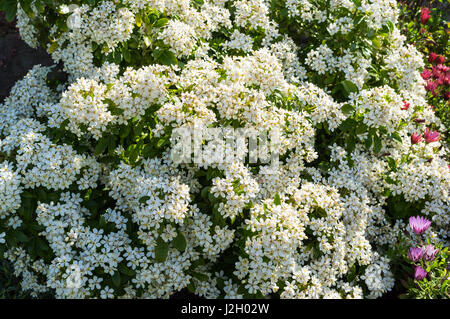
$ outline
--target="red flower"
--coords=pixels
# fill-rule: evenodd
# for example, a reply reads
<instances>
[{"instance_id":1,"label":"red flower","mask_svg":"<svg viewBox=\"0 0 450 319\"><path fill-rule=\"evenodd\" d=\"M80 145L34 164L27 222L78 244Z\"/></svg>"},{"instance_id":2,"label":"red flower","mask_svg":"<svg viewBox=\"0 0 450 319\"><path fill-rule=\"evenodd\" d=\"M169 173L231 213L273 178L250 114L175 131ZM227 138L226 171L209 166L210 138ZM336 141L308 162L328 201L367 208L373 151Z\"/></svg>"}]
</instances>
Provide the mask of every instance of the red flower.
<instances>
[{"instance_id":1,"label":"red flower","mask_svg":"<svg viewBox=\"0 0 450 319\"><path fill-rule=\"evenodd\" d=\"M437 53L431 52L429 56L428 60L430 63L434 61L437 57L439 55L435 54Z\"/></svg>"},{"instance_id":2,"label":"red flower","mask_svg":"<svg viewBox=\"0 0 450 319\"><path fill-rule=\"evenodd\" d=\"M434 142L439 141L440 137L438 132L436 131L431 130L428 128L427 127L423 135L423 138L424 136L426 142L429 143L430 143Z\"/></svg>"},{"instance_id":3,"label":"red flower","mask_svg":"<svg viewBox=\"0 0 450 319\"><path fill-rule=\"evenodd\" d=\"M434 92L437 87L437 83L433 81L428 81L426 85L425 84L425 88L427 91L431 91L433 94Z\"/></svg>"},{"instance_id":4,"label":"red flower","mask_svg":"<svg viewBox=\"0 0 450 319\"><path fill-rule=\"evenodd\" d=\"M426 24L426 23L430 18L431 17L430 12L431 12L428 8L424 7L426 8L422 8L420 16L420 20L422 24Z\"/></svg>"},{"instance_id":5,"label":"red flower","mask_svg":"<svg viewBox=\"0 0 450 319\"><path fill-rule=\"evenodd\" d=\"M439 78L441 76L442 72L442 68L439 67L439 65L437 66L433 66L432 69L432 74L434 78Z\"/></svg>"},{"instance_id":6,"label":"red flower","mask_svg":"<svg viewBox=\"0 0 450 319\"><path fill-rule=\"evenodd\" d=\"M403 107L402 105L401 110L408 110L410 106L410 103L408 103L405 101L403 101Z\"/></svg>"},{"instance_id":7,"label":"red flower","mask_svg":"<svg viewBox=\"0 0 450 319\"><path fill-rule=\"evenodd\" d=\"M431 70L425 69L421 74L422 78L425 80L429 79L433 73L432 72Z\"/></svg>"},{"instance_id":8,"label":"red flower","mask_svg":"<svg viewBox=\"0 0 450 319\"><path fill-rule=\"evenodd\" d=\"M437 63L439 64L443 64L445 61L445 57L441 55L440 54L437 58Z\"/></svg>"},{"instance_id":9,"label":"red flower","mask_svg":"<svg viewBox=\"0 0 450 319\"><path fill-rule=\"evenodd\" d=\"M415 144L419 143L423 140L421 135L413 132L412 134L411 132L411 144Z\"/></svg>"},{"instance_id":10,"label":"red flower","mask_svg":"<svg viewBox=\"0 0 450 319\"><path fill-rule=\"evenodd\" d=\"M438 64L437 67L437 68L440 72L445 73L450 70L450 67L448 67L442 64Z\"/></svg>"},{"instance_id":11,"label":"red flower","mask_svg":"<svg viewBox=\"0 0 450 319\"><path fill-rule=\"evenodd\" d=\"M446 86L450 85L450 77L448 74L444 79L444 83Z\"/></svg>"}]
</instances>

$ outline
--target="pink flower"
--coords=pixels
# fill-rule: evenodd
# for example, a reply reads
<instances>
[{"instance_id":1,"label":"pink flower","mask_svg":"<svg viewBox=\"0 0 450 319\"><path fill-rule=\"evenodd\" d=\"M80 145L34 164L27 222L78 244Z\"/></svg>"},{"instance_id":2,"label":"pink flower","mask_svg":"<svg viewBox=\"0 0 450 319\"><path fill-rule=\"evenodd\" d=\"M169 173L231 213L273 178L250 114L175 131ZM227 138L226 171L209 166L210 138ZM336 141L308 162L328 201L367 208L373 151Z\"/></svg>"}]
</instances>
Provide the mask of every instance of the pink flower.
<instances>
[{"instance_id":1,"label":"pink flower","mask_svg":"<svg viewBox=\"0 0 450 319\"><path fill-rule=\"evenodd\" d=\"M425 88L426 90L432 92L432 93L436 90L437 86L437 83L433 81L432 82L431 80L426 83Z\"/></svg>"},{"instance_id":2,"label":"pink flower","mask_svg":"<svg viewBox=\"0 0 450 319\"><path fill-rule=\"evenodd\" d=\"M434 61L437 57L439 55L435 54L437 53L431 52L429 56L428 60L430 63Z\"/></svg>"},{"instance_id":3,"label":"pink flower","mask_svg":"<svg viewBox=\"0 0 450 319\"><path fill-rule=\"evenodd\" d=\"M418 235L423 234L431 225L431 221L427 219L420 216L414 216L409 218L409 224L412 230Z\"/></svg>"},{"instance_id":4,"label":"pink flower","mask_svg":"<svg viewBox=\"0 0 450 319\"><path fill-rule=\"evenodd\" d=\"M439 141L440 137L438 132L436 131L431 130L428 128L427 127L423 135L424 138L427 143L431 143L434 142Z\"/></svg>"},{"instance_id":5,"label":"pink flower","mask_svg":"<svg viewBox=\"0 0 450 319\"><path fill-rule=\"evenodd\" d=\"M437 58L437 63L439 64L443 64L445 61L445 57L441 55L440 54Z\"/></svg>"},{"instance_id":6,"label":"pink flower","mask_svg":"<svg viewBox=\"0 0 450 319\"><path fill-rule=\"evenodd\" d=\"M425 69L421 74L422 78L425 80L429 79L433 73L432 72L431 70Z\"/></svg>"},{"instance_id":7,"label":"pink flower","mask_svg":"<svg viewBox=\"0 0 450 319\"><path fill-rule=\"evenodd\" d=\"M401 110L408 110L410 106L410 103L408 103L405 101L403 101L403 107L402 105Z\"/></svg>"},{"instance_id":8,"label":"pink flower","mask_svg":"<svg viewBox=\"0 0 450 319\"><path fill-rule=\"evenodd\" d=\"M421 250L422 254L422 257L424 261L429 261L434 260L435 257L439 250L440 249L435 249L433 245L429 244L430 245L423 246Z\"/></svg>"},{"instance_id":9,"label":"pink flower","mask_svg":"<svg viewBox=\"0 0 450 319\"><path fill-rule=\"evenodd\" d=\"M445 100L449 100L450 98L450 91L448 91L444 93L444 98Z\"/></svg>"},{"instance_id":10,"label":"pink flower","mask_svg":"<svg viewBox=\"0 0 450 319\"><path fill-rule=\"evenodd\" d=\"M420 266L416 266L415 268L414 275L414 279L417 280L421 281L422 280L427 276L427 272L421 267Z\"/></svg>"},{"instance_id":11,"label":"pink flower","mask_svg":"<svg viewBox=\"0 0 450 319\"><path fill-rule=\"evenodd\" d=\"M432 67L432 74L434 78L439 78L442 74L442 68L438 67L441 65L436 66Z\"/></svg>"},{"instance_id":12,"label":"pink flower","mask_svg":"<svg viewBox=\"0 0 450 319\"><path fill-rule=\"evenodd\" d=\"M448 75L446 75L444 79L444 83L446 86L450 85L450 76Z\"/></svg>"},{"instance_id":13,"label":"pink flower","mask_svg":"<svg viewBox=\"0 0 450 319\"><path fill-rule=\"evenodd\" d=\"M411 144L415 144L419 143L423 140L421 135L413 132L412 134L411 132Z\"/></svg>"},{"instance_id":14,"label":"pink flower","mask_svg":"<svg viewBox=\"0 0 450 319\"><path fill-rule=\"evenodd\" d=\"M416 262L420 260L422 258L423 254L423 250L420 248L415 247L411 247L408 252L408 256L411 261Z\"/></svg>"},{"instance_id":15,"label":"pink flower","mask_svg":"<svg viewBox=\"0 0 450 319\"><path fill-rule=\"evenodd\" d=\"M431 17L430 12L431 12L428 8L424 7L426 8L422 8L420 16L420 20L422 24L426 24L426 23L430 18Z\"/></svg>"}]
</instances>

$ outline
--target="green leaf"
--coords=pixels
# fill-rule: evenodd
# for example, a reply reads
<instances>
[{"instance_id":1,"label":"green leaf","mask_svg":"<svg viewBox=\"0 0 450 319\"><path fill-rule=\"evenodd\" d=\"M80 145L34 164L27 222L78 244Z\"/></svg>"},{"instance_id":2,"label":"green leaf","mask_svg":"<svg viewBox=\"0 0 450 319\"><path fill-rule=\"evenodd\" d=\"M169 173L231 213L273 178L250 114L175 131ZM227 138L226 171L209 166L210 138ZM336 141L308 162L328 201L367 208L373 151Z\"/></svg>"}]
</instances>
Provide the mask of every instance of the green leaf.
<instances>
[{"instance_id":1,"label":"green leaf","mask_svg":"<svg viewBox=\"0 0 450 319\"><path fill-rule=\"evenodd\" d=\"M5 17L8 22L12 22L14 19L16 15L17 11L17 1L15 0L6 0L3 7L6 13Z\"/></svg>"},{"instance_id":2,"label":"green leaf","mask_svg":"<svg viewBox=\"0 0 450 319\"><path fill-rule=\"evenodd\" d=\"M120 130L120 137L123 138L127 137L129 134L131 130L129 126L127 125L123 127Z\"/></svg>"},{"instance_id":3,"label":"green leaf","mask_svg":"<svg viewBox=\"0 0 450 319\"><path fill-rule=\"evenodd\" d=\"M137 13L135 16L135 22L138 27L140 27L142 24L142 17L140 13Z\"/></svg>"},{"instance_id":4,"label":"green leaf","mask_svg":"<svg viewBox=\"0 0 450 319\"><path fill-rule=\"evenodd\" d=\"M155 59L156 59L161 63L165 65L177 64L178 62L177 58L175 57L174 53L166 49L159 49L154 51Z\"/></svg>"},{"instance_id":5,"label":"green leaf","mask_svg":"<svg viewBox=\"0 0 450 319\"><path fill-rule=\"evenodd\" d=\"M121 277L119 271L116 271L112 276L112 281L114 285L114 286L119 287L120 287L121 279Z\"/></svg>"},{"instance_id":6,"label":"green leaf","mask_svg":"<svg viewBox=\"0 0 450 319\"><path fill-rule=\"evenodd\" d=\"M395 139L396 140L401 143L402 143L402 139L400 135L396 132L395 132L391 134L391 138Z\"/></svg>"},{"instance_id":7,"label":"green leaf","mask_svg":"<svg viewBox=\"0 0 450 319\"><path fill-rule=\"evenodd\" d=\"M118 267L119 272L125 275L133 277L136 274L135 271L129 268L125 265L123 264L119 264Z\"/></svg>"},{"instance_id":8,"label":"green leaf","mask_svg":"<svg viewBox=\"0 0 450 319\"><path fill-rule=\"evenodd\" d=\"M172 243L176 249L182 252L186 249L186 245L187 245L186 239L182 232L178 231L177 234L177 236L173 239Z\"/></svg>"},{"instance_id":9,"label":"green leaf","mask_svg":"<svg viewBox=\"0 0 450 319\"><path fill-rule=\"evenodd\" d=\"M38 12L42 14L43 12L44 14L45 8L43 4L42 1L38 0L36 0L34 3L34 5Z\"/></svg>"},{"instance_id":10,"label":"green leaf","mask_svg":"<svg viewBox=\"0 0 450 319\"><path fill-rule=\"evenodd\" d=\"M277 205L281 205L281 200L279 194L277 194L279 193L275 194L274 199L274 204Z\"/></svg>"},{"instance_id":11,"label":"green leaf","mask_svg":"<svg viewBox=\"0 0 450 319\"><path fill-rule=\"evenodd\" d=\"M58 47L58 43L57 42L53 42L48 48L47 51L49 54L53 53L57 48Z\"/></svg>"},{"instance_id":12,"label":"green leaf","mask_svg":"<svg viewBox=\"0 0 450 319\"><path fill-rule=\"evenodd\" d=\"M139 199L139 203L145 204L150 198L149 196L143 196L145 197L142 197Z\"/></svg>"},{"instance_id":13,"label":"green leaf","mask_svg":"<svg viewBox=\"0 0 450 319\"><path fill-rule=\"evenodd\" d=\"M195 293L195 284L193 280L192 279L187 287L188 291L192 293Z\"/></svg>"},{"instance_id":14,"label":"green leaf","mask_svg":"<svg viewBox=\"0 0 450 319\"><path fill-rule=\"evenodd\" d=\"M144 36L143 38L145 46L148 47L151 45L151 40L148 36Z\"/></svg>"},{"instance_id":15,"label":"green leaf","mask_svg":"<svg viewBox=\"0 0 450 319\"><path fill-rule=\"evenodd\" d=\"M155 27L159 28L164 26L165 25L169 22L169 19L166 18L162 18L158 20L157 21L154 25L154 27Z\"/></svg>"},{"instance_id":16,"label":"green leaf","mask_svg":"<svg viewBox=\"0 0 450 319\"><path fill-rule=\"evenodd\" d=\"M126 48L125 47L122 49L122 53L124 58L126 62L130 63L131 61L131 55L130 51Z\"/></svg>"},{"instance_id":17,"label":"green leaf","mask_svg":"<svg viewBox=\"0 0 450 319\"><path fill-rule=\"evenodd\" d=\"M143 149L142 154L142 156L146 158L151 157L153 157L157 155L158 151L156 148L155 150L151 144L147 144Z\"/></svg>"},{"instance_id":18,"label":"green leaf","mask_svg":"<svg viewBox=\"0 0 450 319\"><path fill-rule=\"evenodd\" d=\"M138 149L137 145L130 145L129 150L129 159L130 163L135 163L139 154L139 147Z\"/></svg>"},{"instance_id":19,"label":"green leaf","mask_svg":"<svg viewBox=\"0 0 450 319\"><path fill-rule=\"evenodd\" d=\"M372 135L369 133L364 143L364 144L366 148L366 149L370 149L370 148L372 144Z\"/></svg>"},{"instance_id":20,"label":"green leaf","mask_svg":"<svg viewBox=\"0 0 450 319\"><path fill-rule=\"evenodd\" d=\"M350 93L354 93L358 91L358 89L356 85L352 82L347 80L345 80L341 82L341 86L342 85L344 89L348 96Z\"/></svg>"},{"instance_id":21,"label":"green leaf","mask_svg":"<svg viewBox=\"0 0 450 319\"><path fill-rule=\"evenodd\" d=\"M14 231L13 233L16 240L20 242L27 242L29 239L28 238L23 232L19 231Z\"/></svg>"},{"instance_id":22,"label":"green leaf","mask_svg":"<svg viewBox=\"0 0 450 319\"><path fill-rule=\"evenodd\" d=\"M339 127L342 131L349 131L353 129L356 125L357 123L354 119L348 118L342 122Z\"/></svg>"},{"instance_id":23,"label":"green leaf","mask_svg":"<svg viewBox=\"0 0 450 319\"><path fill-rule=\"evenodd\" d=\"M110 99L107 98L103 100L103 104L104 103L108 105L108 111L113 115L120 115L124 113L124 110L120 108Z\"/></svg>"},{"instance_id":24,"label":"green leaf","mask_svg":"<svg viewBox=\"0 0 450 319\"><path fill-rule=\"evenodd\" d=\"M27 15L29 18L33 19L35 15L31 7L31 0L19 0L20 5L23 10Z\"/></svg>"},{"instance_id":25,"label":"green leaf","mask_svg":"<svg viewBox=\"0 0 450 319\"><path fill-rule=\"evenodd\" d=\"M208 195L211 188L211 186L207 186L202 189L200 194L203 199L208 199Z\"/></svg>"},{"instance_id":26,"label":"green leaf","mask_svg":"<svg viewBox=\"0 0 450 319\"><path fill-rule=\"evenodd\" d=\"M391 157L387 157L386 159L388 163L390 169L394 171L396 171L397 167L396 166L396 161Z\"/></svg>"},{"instance_id":27,"label":"green leaf","mask_svg":"<svg viewBox=\"0 0 450 319\"><path fill-rule=\"evenodd\" d=\"M106 224L106 220L104 216L105 215L101 215L99 221L99 226L100 228L104 228Z\"/></svg>"},{"instance_id":28,"label":"green leaf","mask_svg":"<svg viewBox=\"0 0 450 319\"><path fill-rule=\"evenodd\" d=\"M347 115L354 112L355 108L351 105L349 104L345 104L341 107L341 111L345 114Z\"/></svg>"},{"instance_id":29,"label":"green leaf","mask_svg":"<svg viewBox=\"0 0 450 319\"><path fill-rule=\"evenodd\" d=\"M374 151L375 153L379 153L380 152L382 147L382 143L380 137L376 134L375 133L373 137L374 141Z\"/></svg>"},{"instance_id":30,"label":"green leaf","mask_svg":"<svg viewBox=\"0 0 450 319\"><path fill-rule=\"evenodd\" d=\"M108 148L109 154L113 154L115 150L116 146L116 142L114 136L110 136L108 144Z\"/></svg>"},{"instance_id":31,"label":"green leaf","mask_svg":"<svg viewBox=\"0 0 450 319\"><path fill-rule=\"evenodd\" d=\"M356 140L354 135L348 135L347 139L346 137L346 142L347 146L346 150L348 153L352 153L355 149L356 145Z\"/></svg>"},{"instance_id":32,"label":"green leaf","mask_svg":"<svg viewBox=\"0 0 450 319\"><path fill-rule=\"evenodd\" d=\"M109 137L103 137L101 138L100 138L95 148L95 155L99 155L103 153L106 149L109 143Z\"/></svg>"},{"instance_id":33,"label":"green leaf","mask_svg":"<svg viewBox=\"0 0 450 319\"><path fill-rule=\"evenodd\" d=\"M22 192L22 196L25 198L33 198L36 196L32 193L27 191L23 191L25 192Z\"/></svg>"},{"instance_id":34,"label":"green leaf","mask_svg":"<svg viewBox=\"0 0 450 319\"><path fill-rule=\"evenodd\" d=\"M209 280L209 276L204 274L193 271L190 272L190 273L192 276L200 281L205 282Z\"/></svg>"},{"instance_id":35,"label":"green leaf","mask_svg":"<svg viewBox=\"0 0 450 319\"><path fill-rule=\"evenodd\" d=\"M157 240L157 244L155 248L155 259L156 261L161 263L165 261L168 255L169 246L168 243L164 242L160 237Z\"/></svg>"}]
</instances>

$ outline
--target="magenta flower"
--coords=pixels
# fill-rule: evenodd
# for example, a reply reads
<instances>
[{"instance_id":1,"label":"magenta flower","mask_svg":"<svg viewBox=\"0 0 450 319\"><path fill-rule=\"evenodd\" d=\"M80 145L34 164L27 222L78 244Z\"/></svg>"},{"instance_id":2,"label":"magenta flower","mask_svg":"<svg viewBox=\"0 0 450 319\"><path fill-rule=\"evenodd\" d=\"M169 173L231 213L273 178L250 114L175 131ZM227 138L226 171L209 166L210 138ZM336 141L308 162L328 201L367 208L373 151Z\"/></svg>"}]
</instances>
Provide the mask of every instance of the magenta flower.
<instances>
[{"instance_id":1,"label":"magenta flower","mask_svg":"<svg viewBox=\"0 0 450 319\"><path fill-rule=\"evenodd\" d=\"M430 63L434 61L438 56L436 53L432 52L431 52L429 56L428 60Z\"/></svg>"},{"instance_id":2,"label":"magenta flower","mask_svg":"<svg viewBox=\"0 0 450 319\"><path fill-rule=\"evenodd\" d=\"M426 277L427 273L422 267L418 266L415 267L414 275L414 279L419 281L424 279Z\"/></svg>"},{"instance_id":3,"label":"magenta flower","mask_svg":"<svg viewBox=\"0 0 450 319\"><path fill-rule=\"evenodd\" d=\"M420 20L422 24L426 24L426 23L430 18L431 17L430 12L431 12L428 8L424 7L425 8L422 8L420 16Z\"/></svg>"},{"instance_id":4,"label":"magenta flower","mask_svg":"<svg viewBox=\"0 0 450 319\"><path fill-rule=\"evenodd\" d=\"M438 67L441 65L432 67L432 74L435 79L439 78L440 77L441 77L443 70L442 72L442 68Z\"/></svg>"},{"instance_id":5,"label":"magenta flower","mask_svg":"<svg viewBox=\"0 0 450 319\"><path fill-rule=\"evenodd\" d=\"M429 244L430 245L423 246L421 250L423 260L428 261L434 260L435 257L439 250L435 248L434 247L433 245Z\"/></svg>"},{"instance_id":6,"label":"magenta flower","mask_svg":"<svg viewBox=\"0 0 450 319\"><path fill-rule=\"evenodd\" d=\"M415 144L419 143L423 140L421 135L414 132L412 133L411 134L411 144Z\"/></svg>"},{"instance_id":7,"label":"magenta flower","mask_svg":"<svg viewBox=\"0 0 450 319\"><path fill-rule=\"evenodd\" d=\"M430 143L434 142L439 141L440 137L438 132L436 131L431 130L428 128L427 127L423 135L423 138L424 136L426 142L429 143Z\"/></svg>"},{"instance_id":8,"label":"magenta flower","mask_svg":"<svg viewBox=\"0 0 450 319\"><path fill-rule=\"evenodd\" d=\"M425 85L425 89L428 91L433 92L437 89L437 83L431 80L429 80Z\"/></svg>"},{"instance_id":9,"label":"magenta flower","mask_svg":"<svg viewBox=\"0 0 450 319\"><path fill-rule=\"evenodd\" d=\"M450 70L450 67L448 67L442 64L438 64L440 65L437 65L437 69L441 72L445 73Z\"/></svg>"},{"instance_id":10,"label":"magenta flower","mask_svg":"<svg viewBox=\"0 0 450 319\"><path fill-rule=\"evenodd\" d=\"M408 103L405 101L403 101L403 107L402 105L401 110L408 110L410 106L410 103Z\"/></svg>"},{"instance_id":11,"label":"magenta flower","mask_svg":"<svg viewBox=\"0 0 450 319\"><path fill-rule=\"evenodd\" d=\"M425 69L421 74L421 75L424 80L428 80L431 76L434 73L431 70L427 69Z\"/></svg>"},{"instance_id":12,"label":"magenta flower","mask_svg":"<svg viewBox=\"0 0 450 319\"><path fill-rule=\"evenodd\" d=\"M408 256L411 261L416 262L420 260L422 258L423 254L423 250L420 248L415 247L411 247L408 252Z\"/></svg>"},{"instance_id":13,"label":"magenta flower","mask_svg":"<svg viewBox=\"0 0 450 319\"><path fill-rule=\"evenodd\" d=\"M419 216L414 216L409 218L409 223L411 228L414 232L415 233L419 235L424 233L430 226L431 225L431 221L423 217Z\"/></svg>"}]
</instances>

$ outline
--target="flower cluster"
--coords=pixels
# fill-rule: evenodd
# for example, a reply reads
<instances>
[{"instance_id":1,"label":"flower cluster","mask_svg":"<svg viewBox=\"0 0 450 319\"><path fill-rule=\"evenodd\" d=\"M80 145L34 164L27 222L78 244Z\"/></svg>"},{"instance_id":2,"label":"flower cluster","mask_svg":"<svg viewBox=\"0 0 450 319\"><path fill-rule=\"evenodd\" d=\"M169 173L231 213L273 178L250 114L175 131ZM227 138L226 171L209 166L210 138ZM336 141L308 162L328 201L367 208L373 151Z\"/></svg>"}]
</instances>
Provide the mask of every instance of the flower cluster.
<instances>
[{"instance_id":1,"label":"flower cluster","mask_svg":"<svg viewBox=\"0 0 450 319\"><path fill-rule=\"evenodd\" d=\"M329 1L311 0L264 1L260 0L150 1L93 1L55 7L46 2L44 11L32 8L34 15L19 8L18 25L24 38L30 45L45 44L56 64L61 61L68 80L49 81L49 73L61 66L46 67L36 66L14 88L0 108L0 251L12 264L24 290L36 297L45 292L60 298L167 298L184 287L204 298L263 298L275 294L283 298L378 298L392 289L396 282L389 249L402 235L402 229L413 212L425 217L410 219L414 233L430 232L436 241L448 242L450 171L444 156L449 149L440 139L445 128L426 103L426 91L420 73L423 56L401 36L397 24L398 11L394 0ZM172 158L180 132L202 132L197 140L203 159L179 162ZM258 151L274 161L252 161L250 141L231 133L221 140L215 132L266 132L268 143L258 144ZM433 262L442 250L432 243L414 246L408 254L414 263ZM217 157L225 152L229 141L236 155L230 162ZM448 70L435 66L436 79L446 81ZM185 144L187 156L197 154ZM416 278L425 277L423 265ZM45 27L50 15L54 25Z\"/></svg>"},{"instance_id":2,"label":"flower cluster","mask_svg":"<svg viewBox=\"0 0 450 319\"><path fill-rule=\"evenodd\" d=\"M414 234L409 243L410 247L407 251L407 260L413 267L408 288L408 295L417 298L439 298L444 295L448 285L446 283L449 277L448 272L448 265L446 261L448 257L448 247L443 248L442 243L436 243L436 240L432 241L429 237L428 230L433 222L421 216L414 216L409 218L409 224L411 229ZM423 238L426 233L428 238L425 244Z\"/></svg>"},{"instance_id":3,"label":"flower cluster","mask_svg":"<svg viewBox=\"0 0 450 319\"><path fill-rule=\"evenodd\" d=\"M441 94L445 100L449 100L450 96L449 88L450 84L450 67L444 65L446 58L433 52L431 52L427 61L433 64L431 69L424 69L421 74L422 78L426 81L425 89L430 92L434 96Z\"/></svg>"}]
</instances>

